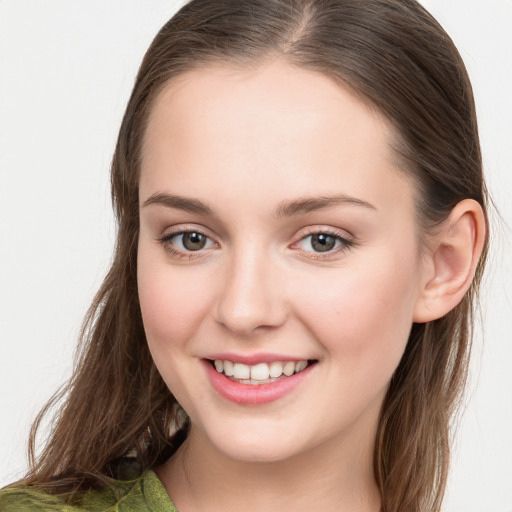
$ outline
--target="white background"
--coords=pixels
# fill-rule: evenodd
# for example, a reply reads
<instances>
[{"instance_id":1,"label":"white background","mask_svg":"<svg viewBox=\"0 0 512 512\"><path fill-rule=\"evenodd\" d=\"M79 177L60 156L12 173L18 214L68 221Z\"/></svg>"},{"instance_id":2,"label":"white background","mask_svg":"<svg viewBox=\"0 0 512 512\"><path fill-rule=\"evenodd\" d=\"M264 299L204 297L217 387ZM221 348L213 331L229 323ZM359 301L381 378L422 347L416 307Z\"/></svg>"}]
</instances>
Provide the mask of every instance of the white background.
<instances>
[{"instance_id":1,"label":"white background","mask_svg":"<svg viewBox=\"0 0 512 512\"><path fill-rule=\"evenodd\" d=\"M123 111L142 55L159 28L171 16L181 2L166 0L0 0L0 487L21 475L25 467L25 444L31 420L48 397L70 375L73 351L81 320L108 267L115 234L109 195L109 164ZM477 332L470 390L455 444L455 454L444 511L449 512L512 512L512 260L511 256L512 194L512 0L424 0L424 4L438 19L457 43L474 82L486 171L490 188L503 220L493 215L493 246L483 298L484 319Z\"/></svg>"}]
</instances>

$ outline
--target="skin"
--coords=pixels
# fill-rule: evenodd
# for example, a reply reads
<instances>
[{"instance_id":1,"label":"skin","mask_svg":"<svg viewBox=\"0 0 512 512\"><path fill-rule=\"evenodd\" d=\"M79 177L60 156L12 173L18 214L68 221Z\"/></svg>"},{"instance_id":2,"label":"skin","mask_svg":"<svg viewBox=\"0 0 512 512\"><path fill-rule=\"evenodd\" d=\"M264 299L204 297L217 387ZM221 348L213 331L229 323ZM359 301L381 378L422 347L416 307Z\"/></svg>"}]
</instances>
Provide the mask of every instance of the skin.
<instances>
[{"instance_id":1,"label":"skin","mask_svg":"<svg viewBox=\"0 0 512 512\"><path fill-rule=\"evenodd\" d=\"M247 70L220 65L186 73L166 86L154 104L144 138L140 185L140 234L138 252L138 282L141 308L150 351L166 384L191 418L191 433L181 449L157 472L180 512L220 510L268 510L379 511L380 500L372 472L373 445L379 411L391 377L400 360L433 267L421 256L415 220L415 187L395 162L390 147L393 131L385 119L352 92L319 73L300 69L281 60ZM318 362L296 389L275 402L254 406L234 404L217 394L206 376L201 360L216 351L240 354L279 354ZM340 202L323 208L279 217L276 212L288 201L340 195L357 200ZM208 204L212 216L148 200L158 194L175 194ZM349 241L325 253L314 252L311 233L333 233ZM209 238L203 250L185 252L181 237L170 234L198 230Z\"/></svg>"}]
</instances>

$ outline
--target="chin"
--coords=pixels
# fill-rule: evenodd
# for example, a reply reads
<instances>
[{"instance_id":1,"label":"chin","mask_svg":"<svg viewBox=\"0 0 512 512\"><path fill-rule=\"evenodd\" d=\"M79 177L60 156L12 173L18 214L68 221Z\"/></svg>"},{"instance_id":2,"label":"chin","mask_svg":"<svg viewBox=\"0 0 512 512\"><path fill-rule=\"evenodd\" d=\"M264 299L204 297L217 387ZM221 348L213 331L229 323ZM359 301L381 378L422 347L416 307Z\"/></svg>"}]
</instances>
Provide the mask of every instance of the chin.
<instances>
[{"instance_id":1,"label":"chin","mask_svg":"<svg viewBox=\"0 0 512 512\"><path fill-rule=\"evenodd\" d=\"M205 433L209 443L215 447L216 451L220 452L227 458L241 462L268 463L283 461L294 457L310 448L306 434L303 430L295 433L293 428L285 428L274 425L264 424L260 421L250 425L245 424L242 428L225 424L223 431L213 431L209 429Z\"/></svg>"},{"instance_id":2,"label":"chin","mask_svg":"<svg viewBox=\"0 0 512 512\"><path fill-rule=\"evenodd\" d=\"M267 440L255 441L250 439L243 442L238 443L228 442L216 446L226 457L237 461L251 463L273 463L283 461L291 458L297 454L297 446L292 447L284 446L277 440Z\"/></svg>"}]
</instances>

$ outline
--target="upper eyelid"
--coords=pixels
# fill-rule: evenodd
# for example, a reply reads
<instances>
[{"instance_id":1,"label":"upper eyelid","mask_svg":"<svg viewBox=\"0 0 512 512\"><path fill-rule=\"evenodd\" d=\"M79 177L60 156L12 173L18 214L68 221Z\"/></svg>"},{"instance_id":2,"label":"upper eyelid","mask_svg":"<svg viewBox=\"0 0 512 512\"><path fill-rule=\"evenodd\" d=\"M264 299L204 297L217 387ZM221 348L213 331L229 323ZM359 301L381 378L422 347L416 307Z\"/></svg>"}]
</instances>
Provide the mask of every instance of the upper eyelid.
<instances>
[{"instance_id":1,"label":"upper eyelid","mask_svg":"<svg viewBox=\"0 0 512 512\"><path fill-rule=\"evenodd\" d=\"M183 226L173 228L175 227L170 228L168 227L163 230L161 235L157 237L159 240L167 238L171 238L183 234L196 232L201 234L215 241L216 237L211 235L211 232L205 228L197 226L187 225Z\"/></svg>"},{"instance_id":2,"label":"upper eyelid","mask_svg":"<svg viewBox=\"0 0 512 512\"><path fill-rule=\"evenodd\" d=\"M312 228L308 227L302 228L296 231L298 234L298 238L303 238L309 235L323 233L330 234L344 238L345 236L341 232L348 234L347 238L352 238L352 235L347 230L329 227L323 227L321 226ZM165 232L169 227L165 228L162 233L162 236L173 236L185 233L196 232L203 234L211 238L216 238L212 235L210 230L206 228L187 225L185 226L174 229L173 227L171 232L165 234Z\"/></svg>"},{"instance_id":3,"label":"upper eyelid","mask_svg":"<svg viewBox=\"0 0 512 512\"><path fill-rule=\"evenodd\" d=\"M321 226L313 228L309 227L308 228L304 228L298 231L297 242L309 236L316 234L325 234L339 238L348 241L353 242L355 237L351 233L344 229L335 228L331 227L326 227Z\"/></svg>"},{"instance_id":4,"label":"upper eyelid","mask_svg":"<svg viewBox=\"0 0 512 512\"><path fill-rule=\"evenodd\" d=\"M319 231L316 231L308 233L300 237L299 237L298 241L301 241L309 237L322 234L327 236L345 241L349 242L352 240L348 237L344 236L341 234L336 232L324 230L322 231L323 230Z\"/></svg>"}]
</instances>

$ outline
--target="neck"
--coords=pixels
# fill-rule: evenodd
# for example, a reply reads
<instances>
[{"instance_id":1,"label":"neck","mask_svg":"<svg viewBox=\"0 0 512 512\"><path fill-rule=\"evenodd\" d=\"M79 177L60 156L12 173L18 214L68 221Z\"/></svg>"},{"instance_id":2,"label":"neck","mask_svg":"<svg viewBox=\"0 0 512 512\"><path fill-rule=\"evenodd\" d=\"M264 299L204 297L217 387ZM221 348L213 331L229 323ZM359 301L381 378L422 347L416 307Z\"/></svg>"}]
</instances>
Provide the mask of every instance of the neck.
<instances>
[{"instance_id":1,"label":"neck","mask_svg":"<svg viewBox=\"0 0 512 512\"><path fill-rule=\"evenodd\" d=\"M216 449L198 428L192 426L188 438L173 457L164 465L157 469L157 473L174 503L181 512L207 512L211 511L238 512L242 503L245 512L260 512L264 510L293 510L297 512L320 510L327 512L378 512L380 505L380 497L373 473L373 448L375 432L358 432L344 439L328 440L309 450L284 460L268 462L255 462L232 459Z\"/></svg>"}]
</instances>

